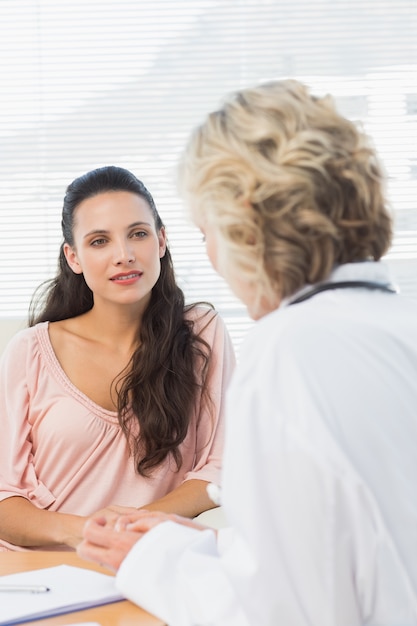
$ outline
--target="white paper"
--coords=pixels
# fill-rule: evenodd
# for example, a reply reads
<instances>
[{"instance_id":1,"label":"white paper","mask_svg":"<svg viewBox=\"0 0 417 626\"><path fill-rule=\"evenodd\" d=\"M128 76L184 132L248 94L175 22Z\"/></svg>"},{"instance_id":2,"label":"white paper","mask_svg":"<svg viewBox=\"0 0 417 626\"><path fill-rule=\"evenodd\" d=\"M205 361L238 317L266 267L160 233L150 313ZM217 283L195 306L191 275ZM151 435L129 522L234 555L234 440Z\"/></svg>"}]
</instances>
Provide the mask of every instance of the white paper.
<instances>
[{"instance_id":1,"label":"white paper","mask_svg":"<svg viewBox=\"0 0 417 626\"><path fill-rule=\"evenodd\" d=\"M0 576L0 585L44 585L51 590L43 593L17 592L0 592L0 626L8 626L33 619L55 615L123 600L124 598L115 587L115 577L90 570L66 565L61 565L48 568L8 575Z\"/></svg>"}]
</instances>

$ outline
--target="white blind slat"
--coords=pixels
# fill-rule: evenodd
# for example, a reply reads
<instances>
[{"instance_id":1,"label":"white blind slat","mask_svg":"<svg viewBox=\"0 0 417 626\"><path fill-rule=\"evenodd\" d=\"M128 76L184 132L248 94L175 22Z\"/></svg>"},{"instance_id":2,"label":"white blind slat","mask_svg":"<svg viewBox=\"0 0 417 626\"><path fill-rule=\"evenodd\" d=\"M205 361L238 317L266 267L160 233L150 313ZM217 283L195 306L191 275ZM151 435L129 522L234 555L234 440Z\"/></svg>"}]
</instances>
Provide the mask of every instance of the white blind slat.
<instances>
[{"instance_id":1,"label":"white blind slat","mask_svg":"<svg viewBox=\"0 0 417 626\"><path fill-rule=\"evenodd\" d=\"M66 186L78 175L101 165L116 164L132 170L149 188L166 223L177 274L189 300L211 300L225 318L237 347L250 323L244 309L210 267L199 233L189 224L175 187L175 165L190 131L210 109L218 106L226 92L269 79L294 77L308 83L317 93L332 92L345 115L361 122L373 138L389 177L389 195L395 216L396 234L388 259L403 291L417 297L417 36L417 3L413 0L215 0L140 0L59 0L1 0L0 9L0 317L25 317L34 287L55 273L60 236L60 211Z\"/></svg>"}]
</instances>

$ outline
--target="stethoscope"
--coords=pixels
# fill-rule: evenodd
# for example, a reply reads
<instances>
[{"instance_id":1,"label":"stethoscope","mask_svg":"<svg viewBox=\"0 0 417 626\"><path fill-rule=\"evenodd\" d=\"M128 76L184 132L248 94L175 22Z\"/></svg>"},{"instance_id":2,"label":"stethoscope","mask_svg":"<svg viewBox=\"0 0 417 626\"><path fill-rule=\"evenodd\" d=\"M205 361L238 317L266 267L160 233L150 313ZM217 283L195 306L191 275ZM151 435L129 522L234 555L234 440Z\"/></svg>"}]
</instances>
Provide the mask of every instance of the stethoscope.
<instances>
[{"instance_id":1,"label":"stethoscope","mask_svg":"<svg viewBox=\"0 0 417 626\"><path fill-rule=\"evenodd\" d=\"M327 290L330 290L344 288L358 288L356 287L382 291L389 293L397 293L397 290L389 284L385 284L369 281L341 281L337 282L322 283L316 286L289 302L289 305L297 304L309 299L317 294Z\"/></svg>"}]
</instances>

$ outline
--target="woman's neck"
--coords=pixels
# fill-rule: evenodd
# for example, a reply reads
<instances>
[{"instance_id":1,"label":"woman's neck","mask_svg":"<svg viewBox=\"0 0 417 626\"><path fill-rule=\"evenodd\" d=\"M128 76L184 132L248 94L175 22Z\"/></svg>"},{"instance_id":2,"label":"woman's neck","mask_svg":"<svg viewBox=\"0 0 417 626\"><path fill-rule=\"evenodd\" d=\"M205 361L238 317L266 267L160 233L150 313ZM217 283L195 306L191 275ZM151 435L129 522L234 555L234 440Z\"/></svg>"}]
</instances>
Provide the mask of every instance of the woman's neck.
<instances>
[{"instance_id":1,"label":"woman's neck","mask_svg":"<svg viewBox=\"0 0 417 626\"><path fill-rule=\"evenodd\" d=\"M94 306L90 311L74 319L73 323L77 326L78 332L83 335L115 349L116 351L129 353L136 347L137 343L138 332L141 324L142 313L137 310L130 309L121 306L118 310Z\"/></svg>"}]
</instances>

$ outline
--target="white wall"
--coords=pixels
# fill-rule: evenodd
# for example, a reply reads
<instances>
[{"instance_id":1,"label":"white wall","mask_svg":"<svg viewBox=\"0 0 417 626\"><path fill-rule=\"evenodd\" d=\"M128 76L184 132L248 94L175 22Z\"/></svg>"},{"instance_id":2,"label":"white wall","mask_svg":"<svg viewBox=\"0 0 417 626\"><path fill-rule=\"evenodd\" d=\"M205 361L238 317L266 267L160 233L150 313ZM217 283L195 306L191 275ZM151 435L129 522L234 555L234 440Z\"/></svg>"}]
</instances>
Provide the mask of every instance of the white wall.
<instances>
[{"instance_id":1,"label":"white wall","mask_svg":"<svg viewBox=\"0 0 417 626\"><path fill-rule=\"evenodd\" d=\"M16 319L0 318L0 355L8 342L15 332L27 326L27 323L25 319Z\"/></svg>"}]
</instances>

